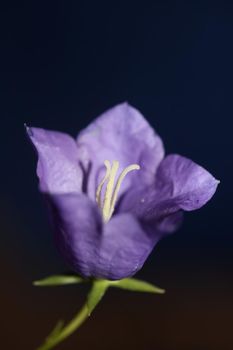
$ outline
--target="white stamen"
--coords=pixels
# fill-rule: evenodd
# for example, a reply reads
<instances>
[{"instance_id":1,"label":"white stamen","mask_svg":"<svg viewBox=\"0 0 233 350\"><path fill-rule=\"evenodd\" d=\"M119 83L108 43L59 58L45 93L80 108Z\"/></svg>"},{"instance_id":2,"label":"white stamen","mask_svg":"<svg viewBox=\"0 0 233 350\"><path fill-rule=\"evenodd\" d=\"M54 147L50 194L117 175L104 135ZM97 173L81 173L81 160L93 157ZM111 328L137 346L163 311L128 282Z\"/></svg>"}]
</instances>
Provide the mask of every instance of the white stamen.
<instances>
[{"instance_id":1,"label":"white stamen","mask_svg":"<svg viewBox=\"0 0 233 350\"><path fill-rule=\"evenodd\" d=\"M110 173L106 190L104 197L103 212L102 210L104 221L107 222L110 218L110 212L112 195L114 187L115 178L117 171L119 167L119 162L117 161L113 161L113 164Z\"/></svg>"},{"instance_id":2,"label":"white stamen","mask_svg":"<svg viewBox=\"0 0 233 350\"><path fill-rule=\"evenodd\" d=\"M97 189L96 194L96 200L99 207L100 208L102 208L101 199L101 194L102 188L105 182L108 178L110 174L111 169L111 165L109 161L105 159L104 164L106 168L106 172L104 177L100 183Z\"/></svg>"},{"instance_id":3,"label":"white stamen","mask_svg":"<svg viewBox=\"0 0 233 350\"><path fill-rule=\"evenodd\" d=\"M136 164L132 164L124 169L121 173L117 181L114 192L112 197L111 204L110 213L110 217L111 217L115 208L116 200L117 200L117 196L119 192L120 188L121 185L123 180L127 174L131 171L135 170L139 170L140 168L140 166Z\"/></svg>"},{"instance_id":4,"label":"white stamen","mask_svg":"<svg viewBox=\"0 0 233 350\"><path fill-rule=\"evenodd\" d=\"M96 192L96 200L99 207L102 211L103 218L105 222L109 221L114 211L117 198L122 182L126 175L131 171L140 169L140 165L134 164L130 165L123 170L118 178L114 189L114 184L117 171L119 167L119 161L113 161L112 167L108 160L105 160L106 173L99 185ZM106 181L108 181L105 192L104 197L103 204L102 206L101 199L101 193L103 186Z\"/></svg>"}]
</instances>

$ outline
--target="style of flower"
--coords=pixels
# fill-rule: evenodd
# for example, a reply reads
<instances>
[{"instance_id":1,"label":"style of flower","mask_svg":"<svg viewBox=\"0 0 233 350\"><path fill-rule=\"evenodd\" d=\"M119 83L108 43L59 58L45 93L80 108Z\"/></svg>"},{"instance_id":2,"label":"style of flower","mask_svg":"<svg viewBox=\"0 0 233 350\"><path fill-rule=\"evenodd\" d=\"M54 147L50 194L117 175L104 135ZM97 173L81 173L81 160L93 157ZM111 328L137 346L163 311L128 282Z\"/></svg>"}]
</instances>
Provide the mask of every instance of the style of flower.
<instances>
[{"instance_id":1,"label":"style of flower","mask_svg":"<svg viewBox=\"0 0 233 350\"><path fill-rule=\"evenodd\" d=\"M207 171L187 158L174 154L164 157L164 149L162 141L137 109L124 102L109 110L95 120L85 129L79 133L76 140L64 133L35 128L27 127L27 132L38 154L37 174L39 178L39 188L47 200L57 246L65 260L75 272L82 276L115 280L134 275L142 266L158 241L163 237L175 231L181 223L183 211L190 211L200 208L213 196L219 182Z\"/></svg>"}]
</instances>

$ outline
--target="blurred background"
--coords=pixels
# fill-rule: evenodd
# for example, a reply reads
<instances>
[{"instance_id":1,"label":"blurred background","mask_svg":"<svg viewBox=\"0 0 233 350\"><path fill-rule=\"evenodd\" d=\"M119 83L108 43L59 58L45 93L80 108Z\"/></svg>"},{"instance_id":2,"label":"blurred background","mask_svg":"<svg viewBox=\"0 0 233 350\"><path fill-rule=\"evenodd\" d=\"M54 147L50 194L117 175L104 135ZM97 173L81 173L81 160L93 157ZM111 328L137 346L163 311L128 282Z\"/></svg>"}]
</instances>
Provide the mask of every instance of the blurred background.
<instances>
[{"instance_id":1,"label":"blurred background","mask_svg":"<svg viewBox=\"0 0 233 350\"><path fill-rule=\"evenodd\" d=\"M227 350L233 348L233 307L232 254L233 142L232 131L233 99L233 6L232 2L180 1L126 2L57 1L38 2L10 1L0 5L0 54L1 184L0 210L1 216L1 231L0 264L1 348L32 350L36 348L60 318L69 319L84 302L87 290L80 286L49 288L35 288L31 281L68 270L56 251L43 202L38 192L35 170L36 158L31 146L26 139L23 124L64 131L74 136L97 116L111 106L126 100L139 109L163 138L167 153L175 152L189 157L209 170L221 183L214 198L203 209L186 215L184 224L178 232L160 242L138 276L167 289L164 296L147 295L111 290L86 324L58 348L63 349L92 349Z\"/></svg>"}]
</instances>

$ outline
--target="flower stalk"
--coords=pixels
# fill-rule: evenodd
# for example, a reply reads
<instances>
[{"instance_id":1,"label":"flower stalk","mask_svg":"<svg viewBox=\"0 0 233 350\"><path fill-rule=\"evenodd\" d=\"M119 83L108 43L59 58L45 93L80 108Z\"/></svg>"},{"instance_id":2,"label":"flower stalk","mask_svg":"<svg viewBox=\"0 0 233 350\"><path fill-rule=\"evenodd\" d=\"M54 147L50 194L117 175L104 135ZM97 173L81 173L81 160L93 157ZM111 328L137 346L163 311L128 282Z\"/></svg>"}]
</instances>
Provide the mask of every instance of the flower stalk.
<instances>
[{"instance_id":1,"label":"flower stalk","mask_svg":"<svg viewBox=\"0 0 233 350\"><path fill-rule=\"evenodd\" d=\"M92 283L92 287L87 297L87 301L80 310L74 317L67 325L63 327L62 323L60 321L54 329L46 339L45 342L36 350L49 350L54 348L58 344L64 340L80 327L86 320L91 314L94 309L100 301L104 295L112 281L102 280L94 280Z\"/></svg>"},{"instance_id":2,"label":"flower stalk","mask_svg":"<svg viewBox=\"0 0 233 350\"><path fill-rule=\"evenodd\" d=\"M63 341L82 325L89 316L89 312L86 303L77 314L64 328L60 329L60 325L58 322L58 324L48 337L47 337L45 341L37 350L48 350L52 349L57 345Z\"/></svg>"},{"instance_id":3,"label":"flower stalk","mask_svg":"<svg viewBox=\"0 0 233 350\"><path fill-rule=\"evenodd\" d=\"M53 348L75 332L88 318L92 312L99 303L108 289L109 287L113 287L127 290L131 291L152 293L159 294L163 294L164 290L147 282L146 282L131 278L128 278L117 281L113 281L100 279L92 280L92 286L88 294L86 302L76 315L75 315L71 321L64 326L62 321L58 322L52 332L48 335L43 344L35 350L49 350ZM71 276L61 275L54 275L56 276L51 276L39 281L34 282L34 285L42 287L47 286L55 286L68 284L75 283L79 283L77 284L88 282L88 280L83 279L80 277L75 275Z\"/></svg>"}]
</instances>

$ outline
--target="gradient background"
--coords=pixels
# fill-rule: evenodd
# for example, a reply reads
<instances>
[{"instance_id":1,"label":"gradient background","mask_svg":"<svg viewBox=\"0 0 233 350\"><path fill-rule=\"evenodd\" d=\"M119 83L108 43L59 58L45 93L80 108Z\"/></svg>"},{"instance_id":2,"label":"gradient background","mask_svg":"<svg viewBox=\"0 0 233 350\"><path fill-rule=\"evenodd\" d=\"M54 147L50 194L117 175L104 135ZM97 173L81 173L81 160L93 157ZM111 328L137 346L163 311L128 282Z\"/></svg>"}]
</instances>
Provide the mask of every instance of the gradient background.
<instances>
[{"instance_id":1,"label":"gradient background","mask_svg":"<svg viewBox=\"0 0 233 350\"><path fill-rule=\"evenodd\" d=\"M67 132L74 135L106 109L126 99L142 112L163 138L167 153L176 152L191 158L208 169L221 183L212 201L201 210L187 214L183 227L174 235L161 241L138 276L165 288L168 292L163 296L147 295L111 290L88 322L73 336L58 348L65 349L215 350L233 349L233 283L232 278L233 256L232 213L233 149L233 4L221 2L190 1L186 2L160 1L133 3L86 1L26 2L9 0L0 10L0 58L1 178L1 196L0 200L1 226L0 271L1 349L33 350L49 332L59 318L69 319L85 300L86 289L78 286L43 289L32 287L32 280L68 270L55 250L43 203L38 192L35 172L36 158L25 136L23 123Z\"/></svg>"}]
</instances>

